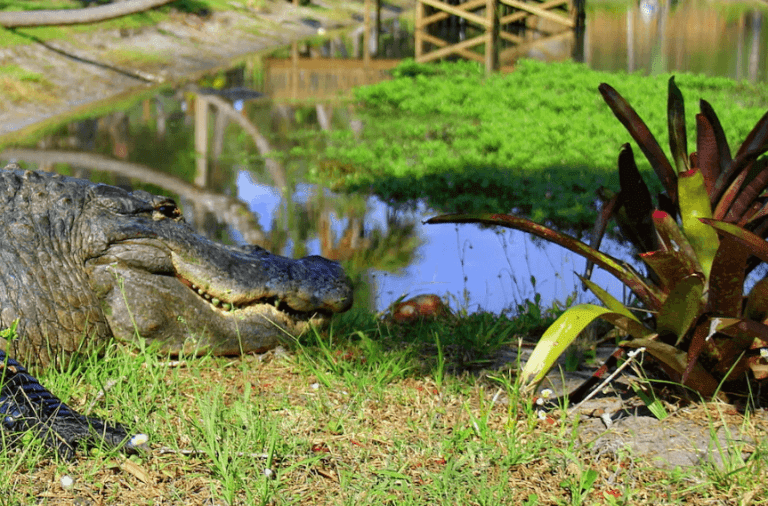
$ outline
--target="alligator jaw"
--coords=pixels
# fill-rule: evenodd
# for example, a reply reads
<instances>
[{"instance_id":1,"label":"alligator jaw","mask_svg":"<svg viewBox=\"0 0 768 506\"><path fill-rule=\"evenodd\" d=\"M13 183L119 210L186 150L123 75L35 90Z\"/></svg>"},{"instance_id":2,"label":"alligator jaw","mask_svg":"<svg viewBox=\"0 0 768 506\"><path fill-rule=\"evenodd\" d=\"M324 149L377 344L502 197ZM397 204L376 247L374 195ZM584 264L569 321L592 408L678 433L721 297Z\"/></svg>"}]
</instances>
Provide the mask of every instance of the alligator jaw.
<instances>
[{"instance_id":1,"label":"alligator jaw","mask_svg":"<svg viewBox=\"0 0 768 506\"><path fill-rule=\"evenodd\" d=\"M322 327L328 323L332 314L348 309L352 302L351 285L338 264L317 256L294 260L274 255L257 248L223 246L191 233L185 244L172 234L165 238L133 238L111 243L102 254L86 263L93 285L98 287L104 314L113 335L121 341L134 341L137 335L148 341L157 343L161 352L174 354L207 352L217 355L234 355L246 352L264 351L303 333L313 326Z\"/></svg>"},{"instance_id":2,"label":"alligator jaw","mask_svg":"<svg viewBox=\"0 0 768 506\"><path fill-rule=\"evenodd\" d=\"M258 298L250 301L234 303L228 300L226 295L219 295L214 293L210 293L201 287L197 286L193 283L177 273L176 277L180 282L186 286L196 295L205 301L216 310L225 313L230 313L235 314L240 310L244 310L250 307L257 306L271 306L277 311L284 313L298 321L308 321L313 320L318 323L323 322L330 318L330 314L323 310L307 311L301 311L295 310L275 296Z\"/></svg>"}]
</instances>

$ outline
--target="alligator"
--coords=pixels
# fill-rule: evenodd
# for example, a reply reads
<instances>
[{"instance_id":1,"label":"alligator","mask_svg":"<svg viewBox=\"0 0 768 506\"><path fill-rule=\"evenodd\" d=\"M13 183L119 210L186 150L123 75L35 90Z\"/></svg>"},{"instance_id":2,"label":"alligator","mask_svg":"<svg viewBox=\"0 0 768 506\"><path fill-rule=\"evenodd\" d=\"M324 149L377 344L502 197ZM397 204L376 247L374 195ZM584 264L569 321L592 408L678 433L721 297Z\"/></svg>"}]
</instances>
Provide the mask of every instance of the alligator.
<instances>
[{"instance_id":1,"label":"alligator","mask_svg":"<svg viewBox=\"0 0 768 506\"><path fill-rule=\"evenodd\" d=\"M46 366L65 363L76 353L98 352L112 340L137 344L139 339L161 353L233 355L266 351L314 326L323 327L333 314L348 310L352 303L352 286L339 264L316 255L295 260L272 254L257 246L225 246L199 235L186 223L174 200L139 190L131 192L116 187L43 172L24 171L12 164L0 171L0 223L4 223L4 237L0 245L0 328L15 327L17 338L0 342L0 429L14 433L32 429L64 457L72 457L79 442L93 443L100 439L113 446L126 440L127 432L122 425L81 416L40 385L20 363ZM129 450L138 445L135 438L126 443Z\"/></svg>"}]
</instances>

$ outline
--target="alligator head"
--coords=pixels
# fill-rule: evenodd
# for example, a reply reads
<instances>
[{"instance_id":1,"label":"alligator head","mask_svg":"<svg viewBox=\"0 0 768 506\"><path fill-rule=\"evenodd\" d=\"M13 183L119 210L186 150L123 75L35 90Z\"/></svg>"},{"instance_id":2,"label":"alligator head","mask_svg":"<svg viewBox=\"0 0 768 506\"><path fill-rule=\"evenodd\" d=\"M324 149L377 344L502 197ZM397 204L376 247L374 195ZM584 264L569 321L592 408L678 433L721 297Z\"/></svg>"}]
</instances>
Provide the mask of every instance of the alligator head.
<instances>
[{"instance_id":1,"label":"alligator head","mask_svg":"<svg viewBox=\"0 0 768 506\"><path fill-rule=\"evenodd\" d=\"M274 255L258 247L232 247L213 242L195 233L185 222L173 200L141 191L129 192L115 187L44 173L24 172L11 165L0 173L0 216L6 232L0 247L0 325L7 326L19 319L19 341L2 344L20 359L44 364L79 349L102 345L112 336L122 341L132 341L139 337L158 343L161 351L173 353L195 353L234 354L271 349L289 335L299 335L312 324L322 326L335 313L347 310L352 305L352 290L348 279L338 264L316 255L296 260Z\"/></svg>"}]
</instances>

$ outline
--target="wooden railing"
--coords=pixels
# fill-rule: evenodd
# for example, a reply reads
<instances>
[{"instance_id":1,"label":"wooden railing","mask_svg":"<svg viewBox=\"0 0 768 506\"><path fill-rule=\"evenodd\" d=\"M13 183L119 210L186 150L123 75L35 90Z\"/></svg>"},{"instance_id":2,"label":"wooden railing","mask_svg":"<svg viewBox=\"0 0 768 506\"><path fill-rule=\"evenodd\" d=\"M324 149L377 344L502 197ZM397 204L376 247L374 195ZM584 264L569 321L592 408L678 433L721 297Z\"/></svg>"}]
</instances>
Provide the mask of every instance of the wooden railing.
<instances>
[{"instance_id":1,"label":"wooden railing","mask_svg":"<svg viewBox=\"0 0 768 506\"><path fill-rule=\"evenodd\" d=\"M488 72L497 69L500 58L504 60L515 56L535 42L539 43L560 37L565 33L570 33L583 19L583 0L470 0L460 3L451 3L441 0L417 0L415 27L415 57L417 62L427 62L453 55L482 62ZM448 27L449 20L454 22Z\"/></svg>"}]
</instances>

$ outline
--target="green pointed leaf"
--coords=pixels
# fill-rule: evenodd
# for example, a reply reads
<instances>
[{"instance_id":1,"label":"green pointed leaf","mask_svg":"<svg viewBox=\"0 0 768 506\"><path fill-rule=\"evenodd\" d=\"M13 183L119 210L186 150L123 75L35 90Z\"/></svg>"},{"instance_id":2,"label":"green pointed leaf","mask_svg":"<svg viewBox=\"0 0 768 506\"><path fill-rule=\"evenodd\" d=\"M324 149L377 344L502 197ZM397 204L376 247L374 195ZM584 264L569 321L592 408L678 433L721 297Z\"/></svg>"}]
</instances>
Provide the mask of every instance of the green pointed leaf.
<instances>
[{"instance_id":1,"label":"green pointed leaf","mask_svg":"<svg viewBox=\"0 0 768 506\"><path fill-rule=\"evenodd\" d=\"M644 385L637 382L632 382L630 385L634 391L653 415L659 420L663 420L667 418L669 414L662 403L661 400L656 397L652 389L648 388Z\"/></svg>"},{"instance_id":2,"label":"green pointed leaf","mask_svg":"<svg viewBox=\"0 0 768 506\"><path fill-rule=\"evenodd\" d=\"M768 262L768 242L761 237L735 224L709 219L701 219L700 221L713 227L721 234L726 234L732 237L748 248L751 254L756 256L765 262Z\"/></svg>"},{"instance_id":3,"label":"green pointed leaf","mask_svg":"<svg viewBox=\"0 0 768 506\"><path fill-rule=\"evenodd\" d=\"M592 281L583 277L579 276L582 281L598 298L609 310L617 315L617 319L610 319L613 324L629 334L638 337L646 337L654 332L649 329L636 317L631 312L628 308L602 288ZM618 315L623 315L627 321L618 321ZM609 315L604 315L606 320Z\"/></svg>"},{"instance_id":4,"label":"green pointed leaf","mask_svg":"<svg viewBox=\"0 0 768 506\"><path fill-rule=\"evenodd\" d=\"M645 347L649 353L672 370L682 377L686 369L687 363L687 352L679 350L673 346L659 341L647 338L641 339L634 339L619 344L621 345L636 348ZM718 383L713 376L708 373L698 362L689 375L688 380L685 385L691 387L705 397L710 397L717 391Z\"/></svg>"},{"instance_id":5,"label":"green pointed leaf","mask_svg":"<svg viewBox=\"0 0 768 506\"><path fill-rule=\"evenodd\" d=\"M628 317L624 314L613 312L605 308L590 304L584 304L569 308L545 331L525 365L521 373L523 384L531 386L540 382L559 357L588 324L598 318L616 317L613 321L638 320L633 316Z\"/></svg>"},{"instance_id":6,"label":"green pointed leaf","mask_svg":"<svg viewBox=\"0 0 768 506\"><path fill-rule=\"evenodd\" d=\"M604 99L618 119L625 127L641 149L648 160L672 201L677 202L677 188L675 172L660 146L643 121L635 111L618 92L606 83L601 83L598 88Z\"/></svg>"},{"instance_id":7,"label":"green pointed leaf","mask_svg":"<svg viewBox=\"0 0 768 506\"><path fill-rule=\"evenodd\" d=\"M429 224L448 223L479 223L489 225L494 225L521 230L562 246L590 260L616 277L631 289L648 309L654 310L660 307L660 298L662 294L654 287L647 284L644 279L629 266L604 253L597 250L566 234L561 233L527 219L509 215L480 213L482 214L452 214L439 216L428 219L425 223Z\"/></svg>"},{"instance_id":8,"label":"green pointed leaf","mask_svg":"<svg viewBox=\"0 0 768 506\"><path fill-rule=\"evenodd\" d=\"M675 283L656 318L657 322L656 330L659 334L670 333L677 336L677 346L701 313L702 303L702 296L704 285L704 280L702 274L693 274Z\"/></svg>"},{"instance_id":9,"label":"green pointed leaf","mask_svg":"<svg viewBox=\"0 0 768 506\"><path fill-rule=\"evenodd\" d=\"M685 174L681 174L678 180L679 194L679 204L684 234L693 248L705 278L709 278L712 265L719 243L718 235L706 226L702 226L701 218L712 218L712 212L710 203L701 173L697 170L693 169Z\"/></svg>"},{"instance_id":10,"label":"green pointed leaf","mask_svg":"<svg viewBox=\"0 0 768 506\"><path fill-rule=\"evenodd\" d=\"M608 292L592 281L579 276L582 282L586 284L587 286L609 310L618 313L623 314L628 317L634 318L634 315L618 300L608 293Z\"/></svg>"},{"instance_id":11,"label":"green pointed leaf","mask_svg":"<svg viewBox=\"0 0 768 506\"><path fill-rule=\"evenodd\" d=\"M685 115L684 100L681 92L674 82L674 76L669 78L668 87L668 124L670 148L673 156L678 173L687 172L690 168L688 158L687 144L685 122Z\"/></svg>"}]
</instances>

